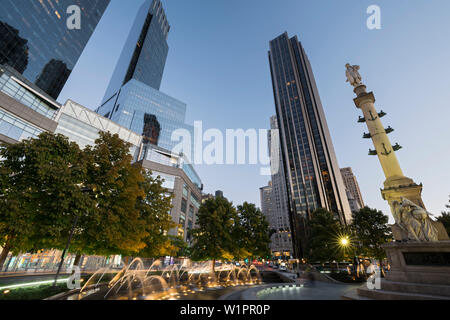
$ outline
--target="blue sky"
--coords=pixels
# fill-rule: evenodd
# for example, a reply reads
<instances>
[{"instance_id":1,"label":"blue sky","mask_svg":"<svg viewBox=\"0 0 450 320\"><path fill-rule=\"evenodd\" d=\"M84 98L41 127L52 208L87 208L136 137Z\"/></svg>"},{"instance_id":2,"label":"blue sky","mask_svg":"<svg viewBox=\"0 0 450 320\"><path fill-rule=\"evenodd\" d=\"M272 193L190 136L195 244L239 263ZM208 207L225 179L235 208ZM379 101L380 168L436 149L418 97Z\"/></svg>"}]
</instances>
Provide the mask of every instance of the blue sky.
<instances>
[{"instance_id":1,"label":"blue sky","mask_svg":"<svg viewBox=\"0 0 450 320\"><path fill-rule=\"evenodd\" d=\"M389 214L388 204L381 198L380 190L385 180L377 158L367 156L368 149L373 147L371 141L362 139L362 133L368 129L355 121L361 113L353 104L354 94L345 77L345 63L360 64L364 83L376 96L378 110L383 109L388 115L382 119L384 124L395 129L390 138L404 147L397 154L405 175L424 185L423 198L428 210L439 215L448 199L450 189L450 0L375 0L317 1L295 0L226 0L162 0L171 28L168 41L170 47L161 90L187 104L187 122L191 124L196 120L202 120L204 128L232 129L269 128L269 117L275 113L267 53L269 41L285 31L291 36L297 35L305 48L312 65L340 167L351 166L357 178L366 204ZM137 11L144 0L112 0L59 98L60 103L70 98L92 109L99 105ZM203 166L196 166L208 193L220 189L236 204L248 201L260 204L259 187L266 185L269 177L259 176L260 166ZM381 7L382 30L368 30L366 26L366 8L374 3Z\"/></svg>"}]
</instances>

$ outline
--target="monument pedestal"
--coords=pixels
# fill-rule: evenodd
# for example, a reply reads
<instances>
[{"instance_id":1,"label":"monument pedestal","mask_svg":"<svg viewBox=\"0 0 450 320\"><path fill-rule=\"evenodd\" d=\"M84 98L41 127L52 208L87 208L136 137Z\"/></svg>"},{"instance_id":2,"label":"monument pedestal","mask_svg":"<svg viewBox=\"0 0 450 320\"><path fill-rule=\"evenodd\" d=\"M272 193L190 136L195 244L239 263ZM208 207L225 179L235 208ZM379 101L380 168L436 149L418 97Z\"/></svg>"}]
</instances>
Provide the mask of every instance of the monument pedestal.
<instances>
[{"instance_id":1,"label":"monument pedestal","mask_svg":"<svg viewBox=\"0 0 450 320\"><path fill-rule=\"evenodd\" d=\"M438 242L393 242L383 246L387 254L391 269L386 275L386 280L398 282L407 282L427 284L446 285L450 286L450 241L440 241Z\"/></svg>"},{"instance_id":2,"label":"monument pedestal","mask_svg":"<svg viewBox=\"0 0 450 320\"><path fill-rule=\"evenodd\" d=\"M357 290L357 296L352 297L358 299L393 300L450 300L450 241L442 241L438 242L394 242L384 245L391 268L386 274L386 278L381 280L381 289L377 289L371 290L365 285Z\"/></svg>"}]
</instances>

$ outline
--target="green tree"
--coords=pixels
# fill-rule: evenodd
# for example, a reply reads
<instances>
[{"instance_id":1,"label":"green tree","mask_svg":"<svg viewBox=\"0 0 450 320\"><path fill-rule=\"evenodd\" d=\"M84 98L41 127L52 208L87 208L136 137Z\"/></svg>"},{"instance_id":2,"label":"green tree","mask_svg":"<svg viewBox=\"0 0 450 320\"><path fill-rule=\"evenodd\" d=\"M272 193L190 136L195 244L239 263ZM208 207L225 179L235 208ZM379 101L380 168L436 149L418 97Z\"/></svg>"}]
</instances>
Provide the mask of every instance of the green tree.
<instances>
[{"instance_id":1,"label":"green tree","mask_svg":"<svg viewBox=\"0 0 450 320\"><path fill-rule=\"evenodd\" d=\"M229 260L233 259L233 254L236 250L235 247L236 243L233 238L234 231L236 222L238 222L238 218L235 207L227 199L220 197L208 199L200 206L197 217L197 227L192 230L193 241L192 252L191 256L193 260L213 260L213 271L214 273L215 261L219 259Z\"/></svg>"},{"instance_id":2,"label":"green tree","mask_svg":"<svg viewBox=\"0 0 450 320\"><path fill-rule=\"evenodd\" d=\"M8 254L12 250L15 254L24 248L28 249L27 242L27 238L32 236L34 228L31 222L33 217L31 216L29 210L28 212L24 210L23 202L20 201L20 193L15 186L12 185L12 172L9 167L4 165L4 163L0 163L0 242L3 249L0 255L0 270L1 270Z\"/></svg>"},{"instance_id":3,"label":"green tree","mask_svg":"<svg viewBox=\"0 0 450 320\"><path fill-rule=\"evenodd\" d=\"M334 214L322 208L316 210L312 213L311 218L308 223L309 227L308 244L308 249L307 256L310 261L317 261L322 263L335 260L338 261L344 259L350 253L349 251L350 247L342 247L340 244L340 238L349 236L349 230L341 225L339 221Z\"/></svg>"},{"instance_id":4,"label":"green tree","mask_svg":"<svg viewBox=\"0 0 450 320\"><path fill-rule=\"evenodd\" d=\"M4 159L0 164L1 177L0 182L1 201L0 218L0 238L4 240L0 262L2 266L9 250L16 254L21 251L33 251L44 248L60 248L64 247L66 239L76 215L89 210L93 207L90 199L83 191L83 185L87 172L83 155L77 144L68 141L66 137L49 133L43 133L36 139L29 139L13 145L5 145L0 152L0 154Z\"/></svg>"},{"instance_id":5,"label":"green tree","mask_svg":"<svg viewBox=\"0 0 450 320\"><path fill-rule=\"evenodd\" d=\"M441 215L437 219L437 221L441 222L444 226L448 234L450 235L450 210L448 211L443 211ZM450 201L449 199L449 203L445 205L446 209L450 209Z\"/></svg>"},{"instance_id":6,"label":"green tree","mask_svg":"<svg viewBox=\"0 0 450 320\"><path fill-rule=\"evenodd\" d=\"M263 213L253 204L245 202L237 207L237 210L239 218L239 223L236 229L236 233L234 237L235 240L239 245L235 247L240 250L235 254L240 258L244 258L265 257L270 254L269 246L270 240L270 236L269 225Z\"/></svg>"},{"instance_id":7,"label":"green tree","mask_svg":"<svg viewBox=\"0 0 450 320\"><path fill-rule=\"evenodd\" d=\"M178 258L183 257L189 257L190 255L190 249L188 245L183 239L182 237L176 236L169 236L170 244L171 244L168 248L168 249L164 255L170 256Z\"/></svg>"},{"instance_id":8,"label":"green tree","mask_svg":"<svg viewBox=\"0 0 450 320\"><path fill-rule=\"evenodd\" d=\"M3 250L0 256L0 267L6 259L8 252L33 251L41 249L60 249L64 248L75 217L79 217L71 245L71 251L77 253L76 263L82 253L104 255L117 254L130 255L141 253L145 256L156 256L176 249L167 235L168 230L175 226L170 217L171 199L160 178L154 178L139 166L131 164L130 145L124 142L116 135L101 133L94 146L81 151L77 145L61 135L43 133L36 139L30 139L14 145L4 146L0 154L5 160L0 163L0 237Z\"/></svg>"},{"instance_id":9,"label":"green tree","mask_svg":"<svg viewBox=\"0 0 450 320\"><path fill-rule=\"evenodd\" d=\"M82 253L102 255L120 254L126 256L158 257L166 254L175 250L167 234L170 229L175 227L170 215L172 195L162 186L163 180L159 177L155 178L138 164L131 164L132 158L129 152L131 146L116 135L108 133L100 133L100 137L96 141L93 147L89 146L84 150L87 164L87 175L86 184L91 191L90 195L96 204L94 212L81 216L79 232L75 235L72 250L77 253L77 263Z\"/></svg>"},{"instance_id":10,"label":"green tree","mask_svg":"<svg viewBox=\"0 0 450 320\"><path fill-rule=\"evenodd\" d=\"M385 251L381 246L386 243L390 242L392 239L391 229L388 225L388 216L384 215L380 210L372 209L366 206L358 211L353 213L352 226L356 236L360 253L376 259L381 260L385 258Z\"/></svg>"},{"instance_id":11,"label":"green tree","mask_svg":"<svg viewBox=\"0 0 450 320\"><path fill-rule=\"evenodd\" d=\"M450 212L442 212L441 216L437 217L437 221L441 222L444 226L448 234L450 235Z\"/></svg>"},{"instance_id":12,"label":"green tree","mask_svg":"<svg viewBox=\"0 0 450 320\"><path fill-rule=\"evenodd\" d=\"M168 231L178 226L172 219L170 212L172 207L171 202L173 195L169 194L167 189L162 186L163 180L159 176L153 179L152 174L143 170L144 180L140 185L144 192L144 197L137 198L137 208L144 223L146 235L143 240L146 246L138 253L138 256L151 258L169 255L176 256L181 249L184 248L184 242L181 238L181 242L173 240L173 237L167 235Z\"/></svg>"},{"instance_id":13,"label":"green tree","mask_svg":"<svg viewBox=\"0 0 450 320\"><path fill-rule=\"evenodd\" d=\"M147 246L143 239L148 236L144 219L142 219L138 202L146 197L143 186L145 179L141 172L141 168L135 164L131 164L132 158L129 152L131 145L121 140L117 134L113 135L109 133L100 132L100 137L95 141L95 145L86 147L84 151L87 160L87 168L86 187L90 190L89 194L96 204L92 213L86 213L80 217L79 228L73 239L72 252L102 255L121 254L126 256L136 254Z\"/></svg>"}]
</instances>

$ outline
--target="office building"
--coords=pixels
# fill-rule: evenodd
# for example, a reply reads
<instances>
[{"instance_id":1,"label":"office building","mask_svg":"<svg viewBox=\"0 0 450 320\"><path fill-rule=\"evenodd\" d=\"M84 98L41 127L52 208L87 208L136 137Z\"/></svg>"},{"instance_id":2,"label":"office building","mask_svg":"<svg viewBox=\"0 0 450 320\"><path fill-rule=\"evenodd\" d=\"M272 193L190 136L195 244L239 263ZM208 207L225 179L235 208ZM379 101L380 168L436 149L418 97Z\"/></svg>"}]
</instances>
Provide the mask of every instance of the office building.
<instances>
[{"instance_id":1,"label":"office building","mask_svg":"<svg viewBox=\"0 0 450 320\"><path fill-rule=\"evenodd\" d=\"M351 212L345 190L325 116L310 63L302 46L296 36L289 38L286 32L270 42L269 58L278 123L280 131L282 155L285 171L289 210L293 224L291 230L294 242L294 253L296 257L304 257L308 236L307 222L315 210L319 208L325 208L335 214L337 219L344 225L349 223L351 219Z\"/></svg>"},{"instance_id":2,"label":"office building","mask_svg":"<svg viewBox=\"0 0 450 320\"><path fill-rule=\"evenodd\" d=\"M193 139L193 127L189 125L185 124L186 104L159 91L135 79L130 79L121 89L119 94L112 100L96 110L97 113L139 134L144 136L147 141L165 149L171 150L177 145L177 141L172 141L172 133L179 129L184 129L188 131Z\"/></svg>"},{"instance_id":3,"label":"office building","mask_svg":"<svg viewBox=\"0 0 450 320\"><path fill-rule=\"evenodd\" d=\"M350 208L352 212L356 212L360 210L361 208L360 204L359 203L354 197L352 193L347 189L346 188L346 192L349 203Z\"/></svg>"},{"instance_id":4,"label":"office building","mask_svg":"<svg viewBox=\"0 0 450 320\"><path fill-rule=\"evenodd\" d=\"M272 185L270 180L268 184L269 185L260 188L260 189L261 211L264 215L269 223L269 225L273 225L272 221L273 217L272 212L273 205L272 204Z\"/></svg>"},{"instance_id":5,"label":"office building","mask_svg":"<svg viewBox=\"0 0 450 320\"><path fill-rule=\"evenodd\" d=\"M290 230L291 223L288 206L288 198L286 186L286 181L282 158L279 135L278 123L276 115L270 118L270 129L268 137L272 178L271 182L272 186L272 208L269 228L275 231L271 238L271 242L270 247L272 252L275 257L279 256L288 257L293 256L292 242L292 238Z\"/></svg>"},{"instance_id":6,"label":"office building","mask_svg":"<svg viewBox=\"0 0 450 320\"><path fill-rule=\"evenodd\" d=\"M348 191L352 196L353 201L357 201L356 202L355 204L350 203L350 204L351 208L353 205L352 211L358 211L359 209L364 207L364 204L362 196L356 177L353 173L352 168L348 167L346 168L342 168L341 171L342 176L345 186ZM350 198L349 201L350 202Z\"/></svg>"},{"instance_id":7,"label":"office building","mask_svg":"<svg viewBox=\"0 0 450 320\"><path fill-rule=\"evenodd\" d=\"M269 246L273 259L280 259L287 260L293 256L291 233L289 227L289 222L285 222L280 219L280 214L277 210L275 203L275 195L272 181L269 181L267 186L260 188L261 211L266 218L269 224L269 230L274 231L271 237Z\"/></svg>"},{"instance_id":8,"label":"office building","mask_svg":"<svg viewBox=\"0 0 450 320\"><path fill-rule=\"evenodd\" d=\"M109 132L112 134L117 134L124 141L131 144L130 152L135 162L138 158L143 140L142 136L137 134L130 130L117 124L106 118L102 117L93 111L69 99L61 108L57 119L58 125L54 133L64 135L78 144L81 149L84 149L88 145L93 146L99 137L99 132Z\"/></svg>"},{"instance_id":9,"label":"office building","mask_svg":"<svg viewBox=\"0 0 450 320\"><path fill-rule=\"evenodd\" d=\"M133 79L137 80L150 87L159 90L168 53L168 49L167 39L170 27L160 0L146 0L139 10L135 19L131 30L123 48L104 97L103 102L107 101L119 92L121 87L126 84L129 80Z\"/></svg>"},{"instance_id":10,"label":"office building","mask_svg":"<svg viewBox=\"0 0 450 320\"><path fill-rule=\"evenodd\" d=\"M49 0L43 1L21 0L1 0L0 5L0 63L13 67L27 79L36 84L53 99L57 98L92 34L111 0ZM68 22L74 13L67 8L76 4L80 9L80 28L68 28Z\"/></svg>"},{"instance_id":11,"label":"office building","mask_svg":"<svg viewBox=\"0 0 450 320\"><path fill-rule=\"evenodd\" d=\"M135 22L123 49L101 105L96 112L117 123L145 136L147 142L171 151L178 143L172 140L172 133L178 129L184 129L188 131L193 139L193 127L185 124L186 104L159 91L168 52L167 39L170 27L160 0L147 0L140 9L136 17Z\"/></svg>"},{"instance_id":12,"label":"office building","mask_svg":"<svg viewBox=\"0 0 450 320\"><path fill-rule=\"evenodd\" d=\"M29 138L36 138L41 132L54 132L57 127L57 115L61 107L57 102L47 95L39 90L36 85L30 82L14 69L8 66L0 65L0 142L11 144L16 143Z\"/></svg>"},{"instance_id":13,"label":"office building","mask_svg":"<svg viewBox=\"0 0 450 320\"><path fill-rule=\"evenodd\" d=\"M212 194L202 194L202 203L203 203L207 200L221 198L228 199L224 197L224 195L223 191L219 190L217 190L214 195Z\"/></svg>"},{"instance_id":14,"label":"office building","mask_svg":"<svg viewBox=\"0 0 450 320\"><path fill-rule=\"evenodd\" d=\"M219 190L218 189L215 193L215 197L218 198L224 198L224 194L223 191Z\"/></svg>"},{"instance_id":15,"label":"office building","mask_svg":"<svg viewBox=\"0 0 450 320\"><path fill-rule=\"evenodd\" d=\"M173 194L171 214L173 221L180 226L176 229L169 230L169 234L175 236L179 236L190 244L192 240L192 235L190 231L195 227L198 211L201 206L203 185L199 177L193 168L183 156L179 154L175 154L169 151L150 144L143 145L143 150L139 159L139 163L146 169L150 171L154 177L159 176L164 179L163 187L167 188L169 192Z\"/></svg>"}]
</instances>

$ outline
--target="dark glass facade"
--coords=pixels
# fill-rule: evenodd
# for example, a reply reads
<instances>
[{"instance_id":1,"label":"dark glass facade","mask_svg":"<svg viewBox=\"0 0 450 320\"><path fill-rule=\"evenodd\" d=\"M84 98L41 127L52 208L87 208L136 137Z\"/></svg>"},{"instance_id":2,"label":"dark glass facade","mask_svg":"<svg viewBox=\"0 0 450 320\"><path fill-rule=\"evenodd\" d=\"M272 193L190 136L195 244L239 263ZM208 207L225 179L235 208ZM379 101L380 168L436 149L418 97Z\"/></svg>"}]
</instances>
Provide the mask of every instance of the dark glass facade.
<instances>
[{"instance_id":1,"label":"dark glass facade","mask_svg":"<svg viewBox=\"0 0 450 320\"><path fill-rule=\"evenodd\" d=\"M4 65L8 65L15 68L19 73L23 73L28 65L28 40L24 39L19 36L19 31L6 23L0 20L0 64Z\"/></svg>"},{"instance_id":2,"label":"dark glass facade","mask_svg":"<svg viewBox=\"0 0 450 320\"><path fill-rule=\"evenodd\" d=\"M160 0L147 0L140 9L124 47L108 87L102 104L96 111L101 115L139 134L143 135L146 142L171 151L179 143L172 140L172 133L179 129L187 129L193 140L193 127L185 124L186 104L159 91L160 86L168 52L167 38L170 27L168 23Z\"/></svg>"},{"instance_id":3,"label":"dark glass facade","mask_svg":"<svg viewBox=\"0 0 450 320\"><path fill-rule=\"evenodd\" d=\"M163 93L139 81L132 79L125 84L115 96L102 106L96 110L97 113L139 134L143 135L146 142L153 144L168 150L172 150L179 142L172 141L172 136L173 132L179 129L186 129L190 134L193 140L193 127L185 124L186 104Z\"/></svg>"},{"instance_id":4,"label":"dark glass facade","mask_svg":"<svg viewBox=\"0 0 450 320\"><path fill-rule=\"evenodd\" d=\"M0 64L7 64L21 73L29 80L36 83L41 89L55 99L57 98L82 52L108 5L111 0L47 0L43 1L29 0L0 0ZM67 13L68 6L77 5L80 9L80 29L69 29L66 22L74 13Z\"/></svg>"},{"instance_id":5,"label":"dark glass facade","mask_svg":"<svg viewBox=\"0 0 450 320\"><path fill-rule=\"evenodd\" d=\"M170 27L160 0L146 0L139 10L112 77L105 95L103 102L107 101L120 90L120 88L132 79L137 80L159 91L169 49L167 43L167 39Z\"/></svg>"},{"instance_id":6,"label":"dark glass facade","mask_svg":"<svg viewBox=\"0 0 450 320\"><path fill-rule=\"evenodd\" d=\"M351 213L342 178L335 154L323 109L309 61L301 44L296 37L291 38L285 33L270 42L269 60L270 64L281 143L285 171L290 214L296 253L297 257L304 256L307 245L308 229L307 225L313 211L319 208L325 208L335 214L342 224L350 223Z\"/></svg>"},{"instance_id":7,"label":"dark glass facade","mask_svg":"<svg viewBox=\"0 0 450 320\"><path fill-rule=\"evenodd\" d=\"M46 64L40 75L38 77L35 83L42 90L52 97L57 97L63 88L67 80L70 75L71 71L63 61L59 60L52 59L48 64Z\"/></svg>"},{"instance_id":8,"label":"dark glass facade","mask_svg":"<svg viewBox=\"0 0 450 320\"><path fill-rule=\"evenodd\" d=\"M151 144L156 145L158 145L159 138L161 130L161 126L157 118L154 114L146 114L148 113L144 114L144 127L143 131L144 141Z\"/></svg>"}]
</instances>

